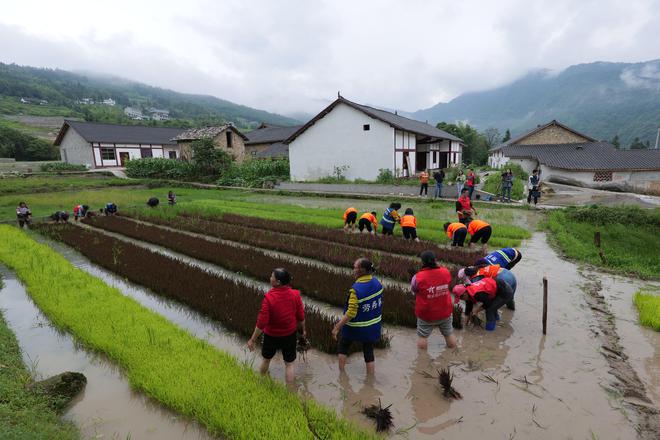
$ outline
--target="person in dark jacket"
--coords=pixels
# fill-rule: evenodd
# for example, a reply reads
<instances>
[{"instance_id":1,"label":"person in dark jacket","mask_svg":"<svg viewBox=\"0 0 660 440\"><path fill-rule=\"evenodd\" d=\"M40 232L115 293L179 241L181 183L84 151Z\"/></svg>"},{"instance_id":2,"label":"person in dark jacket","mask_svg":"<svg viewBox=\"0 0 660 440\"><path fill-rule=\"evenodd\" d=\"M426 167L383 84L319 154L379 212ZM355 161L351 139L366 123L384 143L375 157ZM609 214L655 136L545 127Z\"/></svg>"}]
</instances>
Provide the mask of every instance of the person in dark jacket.
<instances>
[{"instance_id":1,"label":"person in dark jacket","mask_svg":"<svg viewBox=\"0 0 660 440\"><path fill-rule=\"evenodd\" d=\"M529 205L533 198L534 202L534 205L536 205L540 196L540 179L538 170L534 169L533 174L529 177L528 188L528 194L527 201Z\"/></svg>"},{"instance_id":2,"label":"person in dark jacket","mask_svg":"<svg viewBox=\"0 0 660 440\"><path fill-rule=\"evenodd\" d=\"M365 258L359 258L354 262L353 271L355 282L349 291L344 308L344 314L340 321L335 325L332 331L332 336L336 341L340 332L341 332L338 348L338 363L340 371L344 371L350 347L354 342L361 342L367 374L373 375L375 371L374 344L380 340L381 336L382 304L383 288L380 282L373 275L375 269L372 262Z\"/></svg>"},{"instance_id":3,"label":"person in dark jacket","mask_svg":"<svg viewBox=\"0 0 660 440\"><path fill-rule=\"evenodd\" d=\"M106 216L110 216L115 215L117 214L118 208L116 204L112 202L108 202L103 210L103 211Z\"/></svg>"},{"instance_id":4,"label":"person in dark jacket","mask_svg":"<svg viewBox=\"0 0 660 440\"><path fill-rule=\"evenodd\" d=\"M159 205L159 199L155 197L152 197L148 199L147 204L149 206L153 208L154 208Z\"/></svg>"},{"instance_id":5,"label":"person in dark jacket","mask_svg":"<svg viewBox=\"0 0 660 440\"><path fill-rule=\"evenodd\" d=\"M438 169L440 170L435 171L433 175L434 179L436 183L434 198L438 198L442 197L442 191L443 181L445 177L445 173L442 169Z\"/></svg>"},{"instance_id":6,"label":"person in dark jacket","mask_svg":"<svg viewBox=\"0 0 660 440\"><path fill-rule=\"evenodd\" d=\"M270 362L278 350L282 352L285 365L285 379L287 383L293 383L295 374L294 362L296 358L297 331L299 327L305 339L306 333L304 318L304 308L299 291L290 287L291 276L284 268L277 268L271 273L270 282L272 288L265 294L253 333L247 344L248 348L253 351L258 337L263 333L262 355L263 359L260 369L261 374L267 374Z\"/></svg>"},{"instance_id":7,"label":"person in dark jacket","mask_svg":"<svg viewBox=\"0 0 660 440\"><path fill-rule=\"evenodd\" d=\"M65 211L56 211L49 217L52 222L57 223L67 223L69 219L69 214Z\"/></svg>"}]
</instances>

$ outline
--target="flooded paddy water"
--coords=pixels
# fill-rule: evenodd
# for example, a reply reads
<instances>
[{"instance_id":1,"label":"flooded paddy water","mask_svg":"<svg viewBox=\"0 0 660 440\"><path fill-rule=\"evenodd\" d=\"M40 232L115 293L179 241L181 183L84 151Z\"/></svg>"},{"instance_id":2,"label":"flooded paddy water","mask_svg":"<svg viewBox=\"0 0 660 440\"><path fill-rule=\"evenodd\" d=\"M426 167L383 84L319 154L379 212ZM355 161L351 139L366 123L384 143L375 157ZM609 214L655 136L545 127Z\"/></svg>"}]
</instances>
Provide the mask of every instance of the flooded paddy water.
<instances>
[{"instance_id":1,"label":"flooded paddy water","mask_svg":"<svg viewBox=\"0 0 660 440\"><path fill-rule=\"evenodd\" d=\"M392 404L395 426L391 435L404 434L413 439L494 437L499 438L635 439L638 420L633 407L623 400L598 336L601 328L585 296L584 286L587 281L576 265L562 260L547 245L544 234L537 233L521 247L524 257L515 269L518 280L515 312L504 309L497 330L491 334L477 328L458 330L459 350L447 350L442 337L436 333L429 339L429 353L417 351L415 329L385 326L392 338L391 349L376 351L376 377L367 379L361 354L351 355L345 375L338 372L335 357L310 349L305 361L297 360L297 391L334 408L346 417L366 426L373 425L360 412L362 407L381 400L384 406ZM628 363L641 380L644 392L657 408L660 361L660 339L656 333L639 327L631 296L640 284L621 277L597 274L602 284L601 292L611 308ZM63 245L53 244L54 248L79 267L98 277L189 331L256 368L261 356L246 350L244 341L215 322L186 307L154 295L148 291L90 263L83 257ZM447 366L454 372L454 386L463 396L462 400L447 400L438 389L437 370ZM550 288L548 336L541 333L542 276L547 276ZM270 367L275 380L283 380L283 362L277 356ZM324 305L328 313L339 313L338 308ZM193 259L172 254L196 265ZM655 438L643 431L641 438Z\"/></svg>"}]
</instances>

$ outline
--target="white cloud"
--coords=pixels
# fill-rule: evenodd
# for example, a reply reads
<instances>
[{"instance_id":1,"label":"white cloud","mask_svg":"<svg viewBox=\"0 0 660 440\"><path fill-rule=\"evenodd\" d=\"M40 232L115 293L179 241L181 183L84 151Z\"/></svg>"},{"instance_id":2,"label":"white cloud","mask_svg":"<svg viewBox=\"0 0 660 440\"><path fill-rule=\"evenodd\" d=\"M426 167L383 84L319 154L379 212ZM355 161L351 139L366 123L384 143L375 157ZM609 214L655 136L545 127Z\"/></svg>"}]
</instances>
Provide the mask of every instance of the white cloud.
<instances>
[{"instance_id":1,"label":"white cloud","mask_svg":"<svg viewBox=\"0 0 660 440\"><path fill-rule=\"evenodd\" d=\"M0 19L0 60L22 64L99 71L181 91L210 94L250 106L282 112L319 110L340 91L348 98L391 108L413 110L447 100L463 92L481 90L504 84L537 67L561 70L571 64L600 60L632 62L660 57L660 40L656 37L660 24L660 0L617 0L471 1L376 0L364 1L333 0L309 1L302 0L146 1L70 1L48 2L25 0L3 4Z\"/></svg>"}]
</instances>

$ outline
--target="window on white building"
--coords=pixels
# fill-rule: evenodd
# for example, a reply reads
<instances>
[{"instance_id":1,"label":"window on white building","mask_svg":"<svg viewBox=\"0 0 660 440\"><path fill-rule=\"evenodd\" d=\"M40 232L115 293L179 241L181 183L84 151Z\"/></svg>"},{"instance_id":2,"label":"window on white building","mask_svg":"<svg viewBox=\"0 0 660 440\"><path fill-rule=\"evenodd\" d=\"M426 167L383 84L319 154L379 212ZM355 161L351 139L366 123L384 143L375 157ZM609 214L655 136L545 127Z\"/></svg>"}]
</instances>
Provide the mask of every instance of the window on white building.
<instances>
[{"instance_id":1,"label":"window on white building","mask_svg":"<svg viewBox=\"0 0 660 440\"><path fill-rule=\"evenodd\" d=\"M102 160L116 160L115 152L114 148L101 148L101 156Z\"/></svg>"},{"instance_id":2,"label":"window on white building","mask_svg":"<svg viewBox=\"0 0 660 440\"><path fill-rule=\"evenodd\" d=\"M364 124L363 127L363 131L369 131L370 129L370 124Z\"/></svg>"}]
</instances>

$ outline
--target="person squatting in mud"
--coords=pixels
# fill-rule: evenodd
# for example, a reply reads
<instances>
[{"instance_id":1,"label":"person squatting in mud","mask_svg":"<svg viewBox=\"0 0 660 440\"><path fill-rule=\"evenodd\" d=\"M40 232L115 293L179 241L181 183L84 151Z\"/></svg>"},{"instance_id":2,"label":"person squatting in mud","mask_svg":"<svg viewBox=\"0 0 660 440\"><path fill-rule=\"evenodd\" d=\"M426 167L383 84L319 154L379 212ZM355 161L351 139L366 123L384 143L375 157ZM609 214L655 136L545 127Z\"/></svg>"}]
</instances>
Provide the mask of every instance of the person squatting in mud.
<instances>
[{"instance_id":1,"label":"person squatting in mud","mask_svg":"<svg viewBox=\"0 0 660 440\"><path fill-rule=\"evenodd\" d=\"M417 347L426 351L428 344L428 338L431 334L434 327L437 327L445 339L448 348L456 348L456 338L453 334L452 318L453 304L451 292L449 288L452 278L448 268L438 265L435 254L428 250L421 253L422 269L413 276L411 282L411 290L415 296L415 314L417 318L417 333L419 337Z\"/></svg>"},{"instance_id":2,"label":"person squatting in mud","mask_svg":"<svg viewBox=\"0 0 660 440\"><path fill-rule=\"evenodd\" d=\"M335 325L332 331L332 336L336 341L341 331L338 347L338 364L340 371L344 371L350 347L354 341L362 344L364 360L366 365L367 374L373 375L375 371L374 344L380 340L381 336L382 305L383 287L378 279L373 276L375 269L373 263L366 258L359 258L354 262L353 271L355 282L350 289L344 307L344 314L340 321Z\"/></svg>"}]
</instances>

